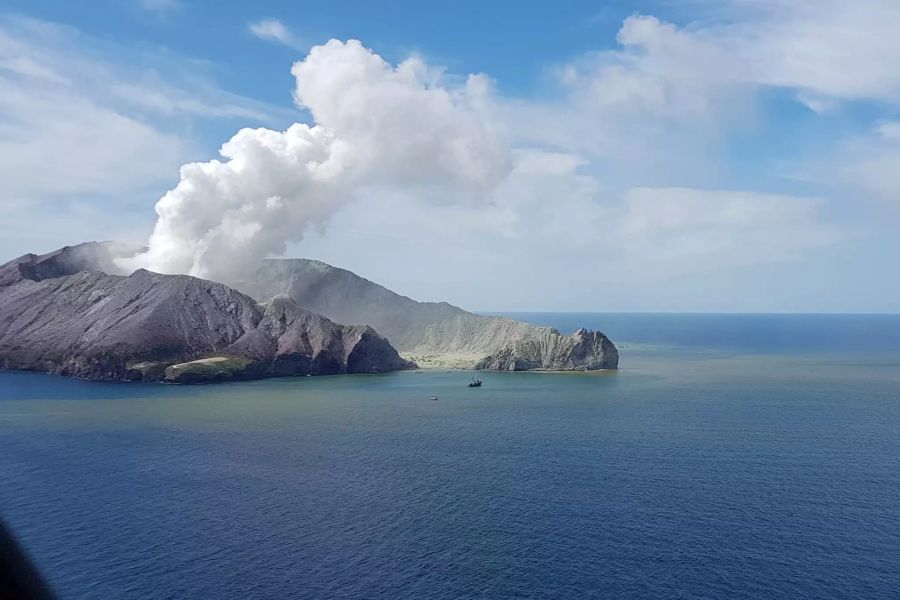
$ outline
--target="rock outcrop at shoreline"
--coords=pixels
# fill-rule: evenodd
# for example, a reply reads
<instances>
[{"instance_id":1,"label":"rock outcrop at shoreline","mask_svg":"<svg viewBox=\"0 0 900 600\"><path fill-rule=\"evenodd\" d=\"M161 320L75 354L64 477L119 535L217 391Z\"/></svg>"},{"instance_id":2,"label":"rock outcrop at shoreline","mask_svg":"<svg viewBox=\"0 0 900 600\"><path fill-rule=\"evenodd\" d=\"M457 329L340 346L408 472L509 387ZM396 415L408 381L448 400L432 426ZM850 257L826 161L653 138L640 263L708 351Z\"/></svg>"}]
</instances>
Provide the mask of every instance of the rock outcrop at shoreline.
<instances>
[{"instance_id":1,"label":"rock outcrop at shoreline","mask_svg":"<svg viewBox=\"0 0 900 600\"><path fill-rule=\"evenodd\" d=\"M601 333L590 333L589 341L582 331L568 337L551 328L538 326L503 317L477 315L447 303L418 302L345 270L318 261L303 259L271 259L265 261L254 277L233 284L239 289L260 300L279 294L287 294L298 304L340 322L359 322L371 325L388 338L393 345L420 364L444 367L514 370L537 369L576 370L615 369L618 365L618 354L612 342Z\"/></svg>"},{"instance_id":2,"label":"rock outcrop at shoreline","mask_svg":"<svg viewBox=\"0 0 900 600\"><path fill-rule=\"evenodd\" d=\"M223 284L182 275L162 275L140 269L129 276L111 275L93 268L102 265L104 244L86 244L62 249L42 256L26 255L0 267L0 368L46 372L102 380L159 380L188 383L294 375L383 372L413 367L377 331L366 325L343 326L299 306L287 296L276 297L263 304Z\"/></svg>"},{"instance_id":3,"label":"rock outcrop at shoreline","mask_svg":"<svg viewBox=\"0 0 900 600\"><path fill-rule=\"evenodd\" d=\"M502 347L476 363L475 369L516 371L531 370L581 371L605 369L616 369L618 365L618 353L613 343L603 333L580 329L570 336L564 336L554 329L543 328Z\"/></svg>"},{"instance_id":4,"label":"rock outcrop at shoreline","mask_svg":"<svg viewBox=\"0 0 900 600\"><path fill-rule=\"evenodd\" d=\"M529 324L504 317L472 315L464 315L430 325L413 353L417 355L467 356L473 361L472 368L480 370L507 370L516 371L540 369L566 371L616 369L618 365L618 353L614 344L602 333L581 329L569 336L564 335L554 328Z\"/></svg>"}]
</instances>

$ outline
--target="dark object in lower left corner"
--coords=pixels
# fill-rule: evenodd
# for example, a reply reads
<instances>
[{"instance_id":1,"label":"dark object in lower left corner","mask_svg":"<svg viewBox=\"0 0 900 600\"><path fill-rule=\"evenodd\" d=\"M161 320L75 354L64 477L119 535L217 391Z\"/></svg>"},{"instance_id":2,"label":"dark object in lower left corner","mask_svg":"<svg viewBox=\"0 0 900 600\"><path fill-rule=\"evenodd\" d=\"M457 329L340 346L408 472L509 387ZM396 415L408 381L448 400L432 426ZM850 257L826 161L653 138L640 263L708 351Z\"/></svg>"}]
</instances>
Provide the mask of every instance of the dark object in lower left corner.
<instances>
[{"instance_id":1,"label":"dark object in lower left corner","mask_svg":"<svg viewBox=\"0 0 900 600\"><path fill-rule=\"evenodd\" d=\"M44 580L11 532L1 520L0 523L0 600L50 600L56 597Z\"/></svg>"}]
</instances>

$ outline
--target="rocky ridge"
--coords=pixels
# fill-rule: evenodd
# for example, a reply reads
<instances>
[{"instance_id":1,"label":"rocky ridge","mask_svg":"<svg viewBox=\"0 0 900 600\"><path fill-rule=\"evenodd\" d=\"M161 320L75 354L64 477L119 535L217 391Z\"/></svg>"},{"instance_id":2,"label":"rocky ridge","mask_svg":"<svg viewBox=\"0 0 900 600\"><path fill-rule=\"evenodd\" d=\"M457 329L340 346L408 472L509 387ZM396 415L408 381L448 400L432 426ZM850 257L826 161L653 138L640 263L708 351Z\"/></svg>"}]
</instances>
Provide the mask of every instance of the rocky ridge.
<instances>
[{"instance_id":1,"label":"rocky ridge","mask_svg":"<svg viewBox=\"0 0 900 600\"><path fill-rule=\"evenodd\" d=\"M279 294L284 294L290 297L300 306L322 314L337 322L367 323L376 329L400 350L410 350L418 344L426 328L431 324L469 313L445 302L418 302L357 275L353 272L310 259L267 259L253 277L228 283L258 300L264 300Z\"/></svg>"},{"instance_id":2,"label":"rocky ridge","mask_svg":"<svg viewBox=\"0 0 900 600\"><path fill-rule=\"evenodd\" d=\"M401 358L387 340L367 325L344 326L303 308L284 295L262 304L223 284L182 275L163 275L140 269L129 276L111 275L95 268L102 265L105 245L91 243L66 248L41 256L30 254L0 266L0 368L39 371L94 379L117 380L161 380L185 383L291 375L383 372L415 366Z\"/></svg>"},{"instance_id":3,"label":"rocky ridge","mask_svg":"<svg viewBox=\"0 0 900 600\"><path fill-rule=\"evenodd\" d=\"M582 328L569 336L562 335L554 329L547 331L536 331L502 346L476 363L475 369L519 371L526 370L583 371L606 369L616 369L618 365L618 352L613 343L604 334Z\"/></svg>"},{"instance_id":4,"label":"rocky ridge","mask_svg":"<svg viewBox=\"0 0 900 600\"><path fill-rule=\"evenodd\" d=\"M288 295L300 305L340 322L361 322L369 324L387 337L394 346L421 365L464 368L515 370L533 369L586 370L618 368L618 354L613 343L603 333L579 331L569 337L551 328L538 326L503 317L477 315L447 303L418 302L345 270L317 261L305 259L271 259L266 261L254 276L233 285L257 299L263 299L279 293Z\"/></svg>"}]
</instances>

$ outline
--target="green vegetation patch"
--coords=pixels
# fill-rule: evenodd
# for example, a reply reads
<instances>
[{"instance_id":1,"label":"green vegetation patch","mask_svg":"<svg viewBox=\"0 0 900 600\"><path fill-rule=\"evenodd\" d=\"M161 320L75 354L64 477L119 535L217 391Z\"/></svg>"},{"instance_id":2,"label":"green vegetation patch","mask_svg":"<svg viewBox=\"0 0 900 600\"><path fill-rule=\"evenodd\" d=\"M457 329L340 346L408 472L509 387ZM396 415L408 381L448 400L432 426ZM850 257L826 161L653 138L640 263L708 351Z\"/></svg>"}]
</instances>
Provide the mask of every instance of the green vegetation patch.
<instances>
[{"instance_id":1,"label":"green vegetation patch","mask_svg":"<svg viewBox=\"0 0 900 600\"><path fill-rule=\"evenodd\" d=\"M254 361L244 358L227 356L217 356L192 361L169 366L165 372L165 380L178 383L199 383L207 381L217 381L230 379L239 374Z\"/></svg>"}]
</instances>

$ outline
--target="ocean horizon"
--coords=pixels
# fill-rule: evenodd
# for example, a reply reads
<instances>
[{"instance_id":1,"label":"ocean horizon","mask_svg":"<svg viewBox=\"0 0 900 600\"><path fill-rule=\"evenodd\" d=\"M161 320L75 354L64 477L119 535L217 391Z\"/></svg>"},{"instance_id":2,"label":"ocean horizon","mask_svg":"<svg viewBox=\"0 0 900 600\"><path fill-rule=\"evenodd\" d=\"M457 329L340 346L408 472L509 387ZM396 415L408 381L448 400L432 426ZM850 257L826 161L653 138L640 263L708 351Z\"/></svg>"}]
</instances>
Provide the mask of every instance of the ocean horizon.
<instances>
[{"instance_id":1,"label":"ocean horizon","mask_svg":"<svg viewBox=\"0 0 900 600\"><path fill-rule=\"evenodd\" d=\"M606 332L619 348L620 370L594 373L482 372L483 388L466 388L470 372L439 369L384 374L300 377L200 386L91 382L40 374L0 372L0 504L3 516L61 598L294 597L402 599L425 598L895 598L900 585L900 468L900 315L504 313L567 333L582 326Z\"/></svg>"},{"instance_id":2,"label":"ocean horizon","mask_svg":"<svg viewBox=\"0 0 900 600\"><path fill-rule=\"evenodd\" d=\"M900 280L895 275L900 241L900 0L783 0L544 2L215 2L210 0L6 1L0 17L0 350L0 546L23 547L42 576L14 551L0 560L0 597L29 595L74 600L207 598L349 600L900 600ZM539 306L587 310L522 311Z\"/></svg>"}]
</instances>

